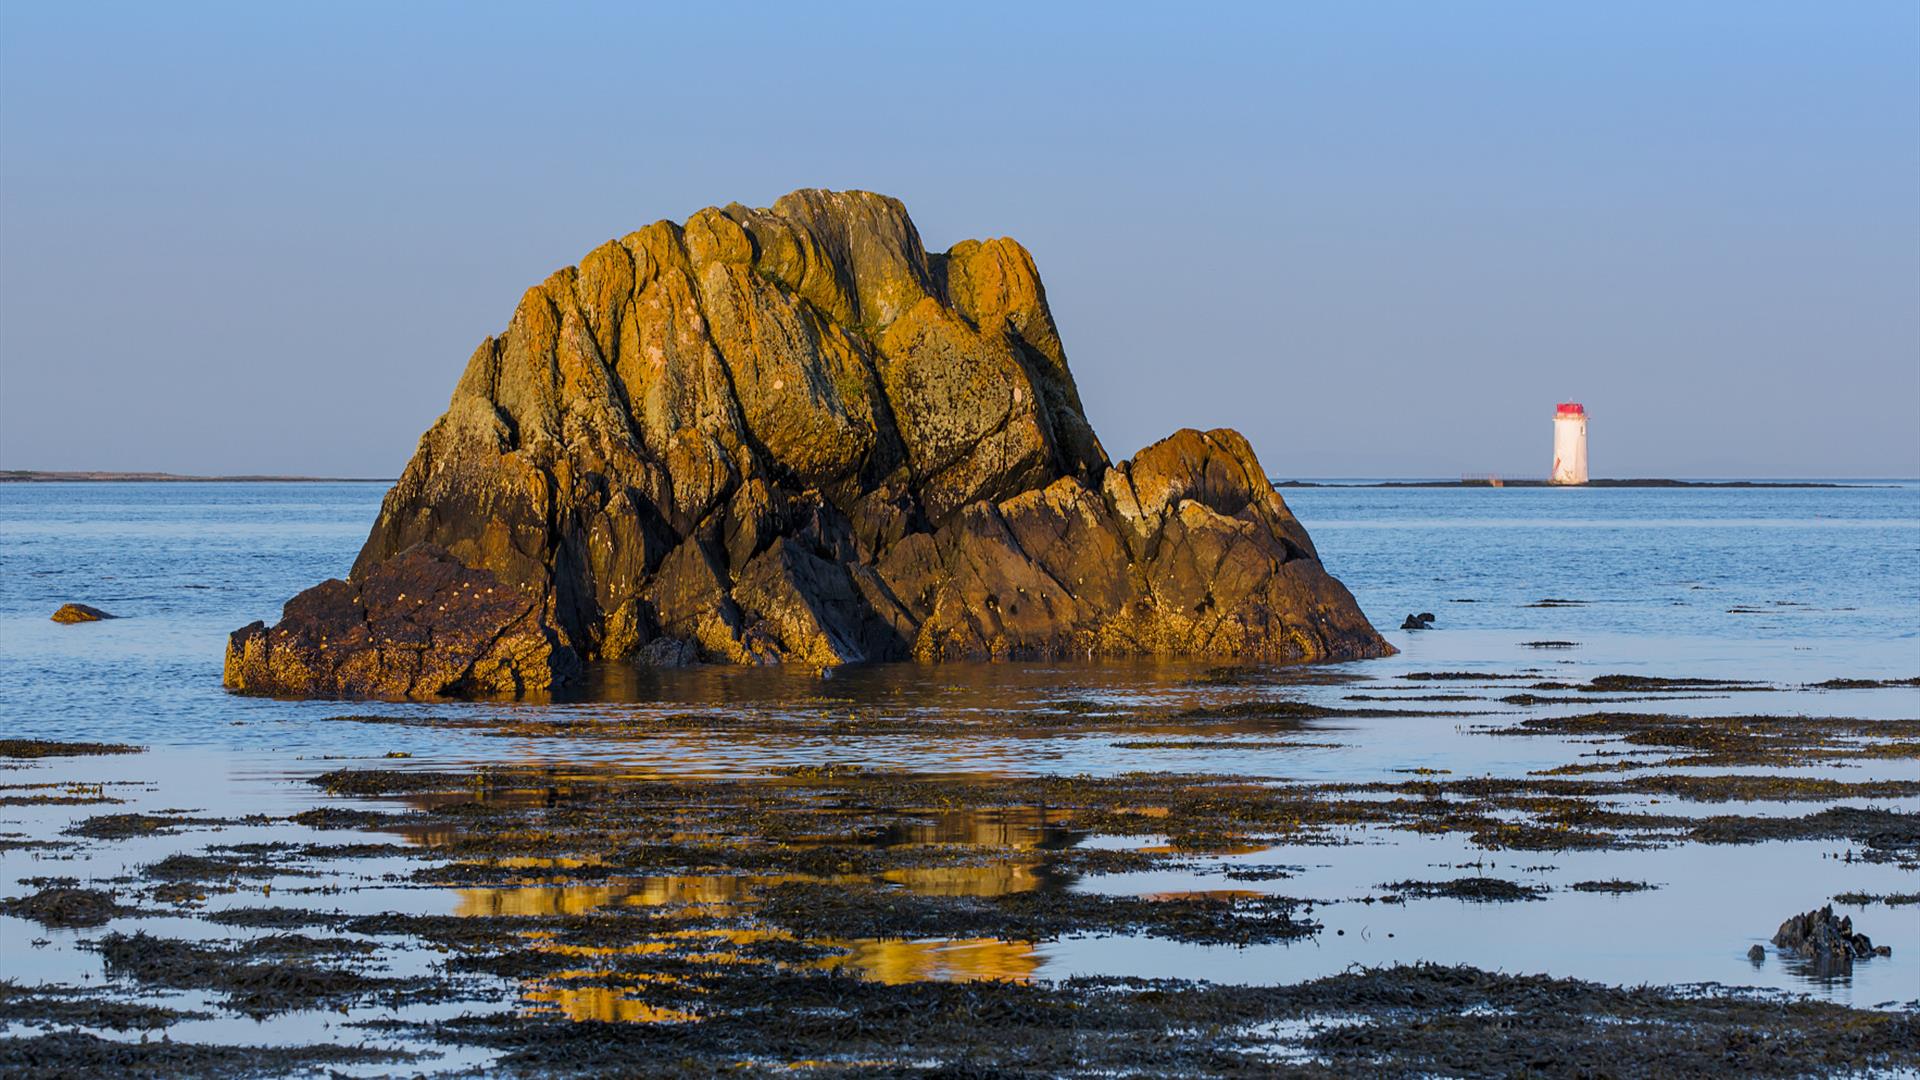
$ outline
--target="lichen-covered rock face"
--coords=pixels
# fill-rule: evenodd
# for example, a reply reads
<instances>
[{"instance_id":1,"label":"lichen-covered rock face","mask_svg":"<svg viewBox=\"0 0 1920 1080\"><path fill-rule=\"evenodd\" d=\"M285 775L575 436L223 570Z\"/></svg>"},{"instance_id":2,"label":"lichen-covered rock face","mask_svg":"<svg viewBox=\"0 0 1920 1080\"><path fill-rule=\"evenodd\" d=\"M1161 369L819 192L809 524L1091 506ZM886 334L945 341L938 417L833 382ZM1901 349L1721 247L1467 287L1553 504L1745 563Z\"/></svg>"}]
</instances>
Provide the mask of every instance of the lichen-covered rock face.
<instances>
[{"instance_id":1,"label":"lichen-covered rock face","mask_svg":"<svg viewBox=\"0 0 1920 1080\"><path fill-rule=\"evenodd\" d=\"M1032 258L1013 240L967 241L930 256L899 201L865 192L796 191L766 209L712 208L611 241L527 292L503 334L482 343L385 504L348 580L324 583L292 600L278 625L238 630L228 648L227 685L256 693L415 696L515 692L557 685L588 661L840 664L868 660L1154 655L1300 660L1349 659L1391 652L1333 577L1237 432L1184 430L1114 467L1088 424Z\"/></svg>"}]
</instances>

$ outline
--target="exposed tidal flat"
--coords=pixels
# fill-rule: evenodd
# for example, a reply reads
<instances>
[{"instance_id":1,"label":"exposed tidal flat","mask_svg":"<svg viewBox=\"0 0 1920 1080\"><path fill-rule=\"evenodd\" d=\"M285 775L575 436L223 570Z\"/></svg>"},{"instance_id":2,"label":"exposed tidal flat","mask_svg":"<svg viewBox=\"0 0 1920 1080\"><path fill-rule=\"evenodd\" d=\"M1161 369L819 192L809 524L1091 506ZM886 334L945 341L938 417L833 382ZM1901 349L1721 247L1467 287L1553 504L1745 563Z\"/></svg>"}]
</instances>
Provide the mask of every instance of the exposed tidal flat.
<instances>
[{"instance_id":1,"label":"exposed tidal flat","mask_svg":"<svg viewBox=\"0 0 1920 1080\"><path fill-rule=\"evenodd\" d=\"M1321 667L1153 663L851 666L826 679L793 670L601 668L568 699L511 703L284 701L226 694L215 657L230 628L349 564L383 491L378 484L92 484L8 485L0 499L0 851L0 1073L459 1072L703 1074L737 1064L885 1075L944 1065L982 1073L1546 1075L1894 1074L1920 1067L1920 919L1910 901L1920 889L1920 489L1288 489L1288 503L1376 626L1432 611L1435 629L1387 633L1399 656ZM1782 919L1830 903L1892 955L1819 965L1770 944ZM121 619L66 627L46 618L66 601L95 603Z\"/></svg>"}]
</instances>

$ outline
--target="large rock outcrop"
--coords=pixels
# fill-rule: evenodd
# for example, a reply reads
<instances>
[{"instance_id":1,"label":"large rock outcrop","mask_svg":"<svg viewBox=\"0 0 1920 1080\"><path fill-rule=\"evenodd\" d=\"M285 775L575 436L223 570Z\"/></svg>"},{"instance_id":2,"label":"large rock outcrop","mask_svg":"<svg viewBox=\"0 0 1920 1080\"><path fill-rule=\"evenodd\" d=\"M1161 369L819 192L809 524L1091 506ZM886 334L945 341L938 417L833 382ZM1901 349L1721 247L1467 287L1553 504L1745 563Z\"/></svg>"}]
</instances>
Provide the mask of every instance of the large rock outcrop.
<instances>
[{"instance_id":1,"label":"large rock outcrop","mask_svg":"<svg viewBox=\"0 0 1920 1080\"><path fill-rule=\"evenodd\" d=\"M1183 430L1114 466L1088 424L1031 256L1013 240L967 241L930 255L900 202L871 193L803 190L766 209L706 208L681 225L662 221L605 245L526 292L505 331L476 349L444 415L423 437L349 575L294 597L276 627L256 623L231 635L226 684L248 692L414 696L507 693L554 687L591 661L839 664L867 660L1156 655L1282 660L1350 659L1391 652L1335 580L1237 432Z\"/></svg>"}]
</instances>

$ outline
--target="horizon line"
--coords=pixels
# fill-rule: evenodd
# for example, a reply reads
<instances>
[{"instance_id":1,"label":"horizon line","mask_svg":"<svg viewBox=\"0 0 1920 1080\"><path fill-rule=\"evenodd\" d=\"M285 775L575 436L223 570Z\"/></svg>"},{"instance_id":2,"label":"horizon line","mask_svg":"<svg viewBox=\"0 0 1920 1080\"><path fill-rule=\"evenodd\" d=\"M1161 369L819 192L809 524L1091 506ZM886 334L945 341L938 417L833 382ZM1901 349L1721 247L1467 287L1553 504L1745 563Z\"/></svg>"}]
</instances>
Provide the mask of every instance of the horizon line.
<instances>
[{"instance_id":1,"label":"horizon line","mask_svg":"<svg viewBox=\"0 0 1920 1080\"><path fill-rule=\"evenodd\" d=\"M141 470L75 469L0 469L0 483L115 482L192 483L237 482L328 483L396 483L399 477L377 477L288 474L204 474ZM1920 475L1825 474L1800 476L1751 474L1697 474L1693 475L1593 477L1587 485L1549 485L1545 477L1493 474L1494 478L1515 486L1605 486L1632 483L1777 481L1791 483L1862 481L1920 483ZM1272 475L1267 480L1276 486L1311 484L1359 484L1368 482L1479 487L1492 486L1486 473L1450 476L1363 474L1341 475Z\"/></svg>"}]
</instances>

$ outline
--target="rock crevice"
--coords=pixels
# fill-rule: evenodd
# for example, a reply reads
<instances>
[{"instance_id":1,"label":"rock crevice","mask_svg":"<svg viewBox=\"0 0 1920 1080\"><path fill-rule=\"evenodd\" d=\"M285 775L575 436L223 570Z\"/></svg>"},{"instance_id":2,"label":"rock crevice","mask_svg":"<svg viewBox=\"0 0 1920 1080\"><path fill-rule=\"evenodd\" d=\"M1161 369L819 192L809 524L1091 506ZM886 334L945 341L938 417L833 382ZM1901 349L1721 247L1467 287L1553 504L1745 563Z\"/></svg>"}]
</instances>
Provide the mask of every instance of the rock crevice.
<instances>
[{"instance_id":1,"label":"rock crevice","mask_svg":"<svg viewBox=\"0 0 1920 1080\"><path fill-rule=\"evenodd\" d=\"M420 696L548 690L596 661L842 664L866 660L1185 655L1277 660L1349 659L1391 652L1320 562L1310 541L1237 432L1184 430L1112 465L1085 415L1032 257L1013 240L966 241L931 256L899 201L865 192L796 191L767 209L711 208L610 241L526 292L504 332L476 348L444 414L423 437L348 576L295 596L273 628L257 622L231 636L226 683L258 693Z\"/></svg>"}]
</instances>

